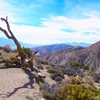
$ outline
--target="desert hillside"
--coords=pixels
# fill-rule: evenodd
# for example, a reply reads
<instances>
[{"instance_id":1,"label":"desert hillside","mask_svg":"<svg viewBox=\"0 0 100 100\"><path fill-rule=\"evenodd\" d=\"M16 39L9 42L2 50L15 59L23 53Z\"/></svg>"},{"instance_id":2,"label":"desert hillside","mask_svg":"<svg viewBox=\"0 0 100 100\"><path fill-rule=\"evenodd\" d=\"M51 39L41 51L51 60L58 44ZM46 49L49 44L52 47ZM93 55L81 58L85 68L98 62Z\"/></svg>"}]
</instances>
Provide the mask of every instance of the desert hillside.
<instances>
[{"instance_id":1,"label":"desert hillside","mask_svg":"<svg viewBox=\"0 0 100 100\"><path fill-rule=\"evenodd\" d=\"M100 92L99 93L100 83L100 75L99 71L98 73L89 69L87 65L83 68L82 68L76 63L76 65L69 66L62 64L64 65L60 65L62 61L64 61L72 55L72 57L76 57L76 60L79 55L80 55L84 57L83 55L87 55L90 51L95 50L94 47L96 48L97 52L98 50L99 45L97 46L98 42L96 45L94 44L88 48L78 47L73 47L53 53L48 54L44 56L39 56L37 55L33 61L34 65L39 69L42 74L46 76L44 79L43 77L41 81L38 76L38 74L34 71L36 70L31 71L30 68L24 68L20 66L12 66L8 65L4 62L2 61L9 60L13 60L11 59L17 55L18 54L11 51L5 51L1 49L0 52L0 86L1 84L0 91L0 100L49 100L57 100L57 98L61 98L60 100L62 100L63 96L64 95L59 93L63 93L63 89L61 89L61 86L64 87L66 86L65 90L68 87L70 87L70 89L74 87L78 89L78 85L81 88L86 89L84 88L89 87L93 88L92 92L90 88L86 88L90 91L89 93L93 92L94 95L93 99L98 97L99 99L96 100L99 100L100 98L99 96L98 96ZM77 92L85 93L83 91L77 90ZM98 95L96 95L96 93L94 91L98 91ZM73 94L70 94L72 98L73 98ZM52 55L52 60L50 60L50 58ZM70 90L66 90L66 92L67 94L67 91L72 91ZM83 99L83 96L78 98L82 98L81 100ZM65 59L66 58L63 59L63 57L68 57ZM75 56L75 55L76 53L78 56ZM65 97L63 98L67 98L65 94ZM87 94L84 95L87 97ZM73 61L73 59L72 60L69 61ZM75 62L73 63L74 65L75 63ZM67 96L69 96L68 93ZM55 59L56 56L56 61ZM75 100L77 99L72 99ZM59 61L58 59L59 57ZM95 89L94 87L95 85Z\"/></svg>"},{"instance_id":2,"label":"desert hillside","mask_svg":"<svg viewBox=\"0 0 100 100\"><path fill-rule=\"evenodd\" d=\"M38 56L40 57L36 58L40 60L44 58L45 59L49 62L53 64L56 64L62 66L67 66L65 67L69 66L69 63L72 62L79 62L81 68L83 68L81 67L85 65L89 66L90 69L94 71L100 72L100 41L97 41L99 42L93 44L90 46L86 48L80 47L75 47L77 46L69 48L56 52L48 54L43 56Z\"/></svg>"}]
</instances>

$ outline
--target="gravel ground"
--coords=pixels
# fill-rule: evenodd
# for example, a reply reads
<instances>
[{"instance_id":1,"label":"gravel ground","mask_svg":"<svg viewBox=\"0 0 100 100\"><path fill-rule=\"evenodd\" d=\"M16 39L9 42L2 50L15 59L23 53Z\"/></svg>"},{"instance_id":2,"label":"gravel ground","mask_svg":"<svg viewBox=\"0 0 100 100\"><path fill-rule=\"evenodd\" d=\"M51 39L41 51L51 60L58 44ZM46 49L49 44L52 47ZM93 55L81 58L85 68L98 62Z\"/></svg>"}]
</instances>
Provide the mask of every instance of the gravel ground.
<instances>
[{"instance_id":1,"label":"gravel ground","mask_svg":"<svg viewBox=\"0 0 100 100\"><path fill-rule=\"evenodd\" d=\"M39 87L38 83L39 85L38 79L36 82L36 78L35 75L28 70L24 70L20 68L10 68L0 67L0 100L30 100L30 99L27 98L35 98L33 99L32 100L37 100L39 99L35 99L41 96L41 94L39 92Z\"/></svg>"},{"instance_id":2,"label":"gravel ground","mask_svg":"<svg viewBox=\"0 0 100 100\"><path fill-rule=\"evenodd\" d=\"M38 80L36 72L32 71L34 72L29 71L31 70L19 68L7 67L9 68L5 67L1 67L4 66L0 64L0 100L46 100L42 98L42 94L39 89L39 85L40 81ZM44 65L44 70L40 70L42 74L46 76L46 78L44 80L44 84L46 83L50 85L55 84L53 83L57 83L48 76L51 74L47 73L47 70L46 70Z\"/></svg>"}]
</instances>

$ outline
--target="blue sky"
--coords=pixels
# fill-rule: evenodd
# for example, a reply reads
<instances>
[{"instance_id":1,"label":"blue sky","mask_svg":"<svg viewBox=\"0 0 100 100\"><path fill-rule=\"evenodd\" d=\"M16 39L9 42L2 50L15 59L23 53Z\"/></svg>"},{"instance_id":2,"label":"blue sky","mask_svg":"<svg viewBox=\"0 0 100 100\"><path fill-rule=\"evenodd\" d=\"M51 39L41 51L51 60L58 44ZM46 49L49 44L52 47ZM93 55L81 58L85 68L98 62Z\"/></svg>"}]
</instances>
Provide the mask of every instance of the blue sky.
<instances>
[{"instance_id":1,"label":"blue sky","mask_svg":"<svg viewBox=\"0 0 100 100\"><path fill-rule=\"evenodd\" d=\"M92 43L96 42L100 40L100 0L0 0L0 17L4 17L8 16L8 20L11 26L11 29L14 34L17 38L18 40L26 43L35 44L40 44L44 45L51 44L59 43L76 42L83 42ZM0 22L0 26L4 28L6 28L5 23L1 21ZM5 37L5 36L1 31L0 33L0 37Z\"/></svg>"}]
</instances>

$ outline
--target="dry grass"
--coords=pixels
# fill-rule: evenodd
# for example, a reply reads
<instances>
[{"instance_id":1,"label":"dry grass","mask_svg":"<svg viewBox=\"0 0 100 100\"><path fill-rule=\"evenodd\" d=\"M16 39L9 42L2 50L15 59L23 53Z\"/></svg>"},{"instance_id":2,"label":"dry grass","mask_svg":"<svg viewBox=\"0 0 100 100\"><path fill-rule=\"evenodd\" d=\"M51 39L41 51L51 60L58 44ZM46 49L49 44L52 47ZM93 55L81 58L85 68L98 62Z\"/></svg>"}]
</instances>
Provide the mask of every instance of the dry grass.
<instances>
[{"instance_id":1,"label":"dry grass","mask_svg":"<svg viewBox=\"0 0 100 100\"><path fill-rule=\"evenodd\" d=\"M93 85L94 81L92 77L90 76L86 76L83 78L83 82L90 85Z\"/></svg>"}]
</instances>

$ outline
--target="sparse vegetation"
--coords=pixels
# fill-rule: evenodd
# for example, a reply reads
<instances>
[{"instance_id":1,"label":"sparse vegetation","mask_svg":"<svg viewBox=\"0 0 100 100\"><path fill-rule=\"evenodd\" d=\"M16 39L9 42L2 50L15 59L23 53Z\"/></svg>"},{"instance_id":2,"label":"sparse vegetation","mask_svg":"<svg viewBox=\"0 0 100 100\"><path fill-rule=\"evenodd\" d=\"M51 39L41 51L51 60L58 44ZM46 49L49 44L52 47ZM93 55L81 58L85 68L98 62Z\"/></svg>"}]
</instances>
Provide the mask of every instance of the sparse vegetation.
<instances>
[{"instance_id":1,"label":"sparse vegetation","mask_svg":"<svg viewBox=\"0 0 100 100\"><path fill-rule=\"evenodd\" d=\"M28 95L24 98L27 98L29 100L33 100L32 97L33 96Z\"/></svg>"},{"instance_id":2,"label":"sparse vegetation","mask_svg":"<svg viewBox=\"0 0 100 100\"><path fill-rule=\"evenodd\" d=\"M100 90L96 88L93 86L89 86L87 87L83 85L79 85L75 84L74 85L70 84L65 84L67 85L60 85L60 88L54 100L99 100L100 98Z\"/></svg>"},{"instance_id":3,"label":"sparse vegetation","mask_svg":"<svg viewBox=\"0 0 100 100\"><path fill-rule=\"evenodd\" d=\"M93 85L94 80L93 79L91 76L85 76L83 79L84 83L86 84Z\"/></svg>"},{"instance_id":4,"label":"sparse vegetation","mask_svg":"<svg viewBox=\"0 0 100 100\"><path fill-rule=\"evenodd\" d=\"M27 48L23 47L22 49L25 54L27 54L28 57L31 57L32 56L32 52L31 52L30 48ZM15 52L15 53L19 51L17 49L13 51Z\"/></svg>"},{"instance_id":5,"label":"sparse vegetation","mask_svg":"<svg viewBox=\"0 0 100 100\"><path fill-rule=\"evenodd\" d=\"M79 62L71 62L70 61L69 66L74 67L79 67L80 66Z\"/></svg>"},{"instance_id":6,"label":"sparse vegetation","mask_svg":"<svg viewBox=\"0 0 100 100\"><path fill-rule=\"evenodd\" d=\"M74 84L81 84L82 82L82 78L71 77L71 83Z\"/></svg>"},{"instance_id":7,"label":"sparse vegetation","mask_svg":"<svg viewBox=\"0 0 100 100\"><path fill-rule=\"evenodd\" d=\"M5 62L4 65L5 66L9 66L9 63Z\"/></svg>"},{"instance_id":8,"label":"sparse vegetation","mask_svg":"<svg viewBox=\"0 0 100 100\"><path fill-rule=\"evenodd\" d=\"M39 86L40 91L43 87L43 84L41 82L39 85Z\"/></svg>"},{"instance_id":9,"label":"sparse vegetation","mask_svg":"<svg viewBox=\"0 0 100 100\"><path fill-rule=\"evenodd\" d=\"M88 65L84 65L82 68L85 70L89 70L89 66Z\"/></svg>"},{"instance_id":10,"label":"sparse vegetation","mask_svg":"<svg viewBox=\"0 0 100 100\"><path fill-rule=\"evenodd\" d=\"M54 80L57 82L62 81L62 78L58 76L57 77L56 76Z\"/></svg>"},{"instance_id":11,"label":"sparse vegetation","mask_svg":"<svg viewBox=\"0 0 100 100\"><path fill-rule=\"evenodd\" d=\"M50 99L51 97L51 93L49 92L45 92L43 95L44 98Z\"/></svg>"},{"instance_id":12,"label":"sparse vegetation","mask_svg":"<svg viewBox=\"0 0 100 100\"><path fill-rule=\"evenodd\" d=\"M49 82L46 83L44 80L44 84L40 83L39 86L39 91L43 91L43 97L48 99L55 100L100 100L100 90L93 86L94 84L92 83L97 82L99 82L100 78L100 73L98 74L94 72L90 71L89 70L89 66L85 65L83 67L81 66L84 70L81 71L80 67L81 63L75 62L66 63L66 65L62 66L59 65L59 69L57 63L55 64L51 64L47 61L45 57L40 61L38 61L38 65L37 68L43 69L44 67L43 65L48 66L47 69L47 72L51 74L50 77L54 80L56 81L54 85L48 84ZM21 48L16 38L12 35L11 38L12 39L14 40L17 46L17 50L14 51L17 52L18 52L20 56L21 60L19 62L21 61L22 62L18 64L20 64L25 66L25 63L23 63L25 60L28 65L30 63L32 66L31 66L33 69L33 60L34 56L37 52L37 51L33 54L33 58L32 56L32 53L30 49L31 48ZM7 52L5 55L8 53L9 59L7 60L13 61L16 55L17 54L10 53L11 48L10 47L9 45L5 45L3 48L4 51ZM68 75L70 78L69 81L70 84L66 83L65 85L62 80L63 79L65 78L64 74ZM31 81L29 83L25 83L25 85L23 87L27 85L27 84L29 85L34 83L31 79L33 79L33 74L28 72L26 72L24 73L31 74L32 78L30 79L30 76L28 76L30 80ZM30 60L29 62L26 58L26 55L24 55L24 53L27 54L29 59L30 56L32 58ZM29 95L28 94L25 98L32 100L32 97ZM9 66L9 63L7 62L4 63L5 66ZM3 18L1 19L4 20L7 24L7 20ZM1 27L1 31L6 32L6 30L2 30L2 28ZM62 57L59 56L59 59L62 60ZM0 59L2 59L1 53L0 55ZM67 67L68 64L69 64L70 67ZM7 33L8 38L10 37ZM36 70L39 72L41 71ZM50 66L47 65L52 65ZM78 61L80 60L76 60ZM58 62L60 62L59 60ZM73 76L71 77L69 76ZM23 51L25 52L22 52ZM84 57L85 59L85 56ZM16 58L17 60L17 57ZM80 61L81 62L81 59ZM11 65L11 62L10 63ZM89 71L86 71L87 70ZM45 87L47 88L44 88Z\"/></svg>"},{"instance_id":13,"label":"sparse vegetation","mask_svg":"<svg viewBox=\"0 0 100 100\"><path fill-rule=\"evenodd\" d=\"M42 59L40 60L36 59L38 64L41 64L39 63L46 65L48 65L49 64L47 60L46 59Z\"/></svg>"},{"instance_id":14,"label":"sparse vegetation","mask_svg":"<svg viewBox=\"0 0 100 100\"><path fill-rule=\"evenodd\" d=\"M52 68L50 68L46 71L49 73L53 73L51 74L56 73L56 76L62 77L64 80L64 74L61 70Z\"/></svg>"},{"instance_id":15,"label":"sparse vegetation","mask_svg":"<svg viewBox=\"0 0 100 100\"><path fill-rule=\"evenodd\" d=\"M55 79L58 75L57 73L52 73L50 76L54 81Z\"/></svg>"}]
</instances>

